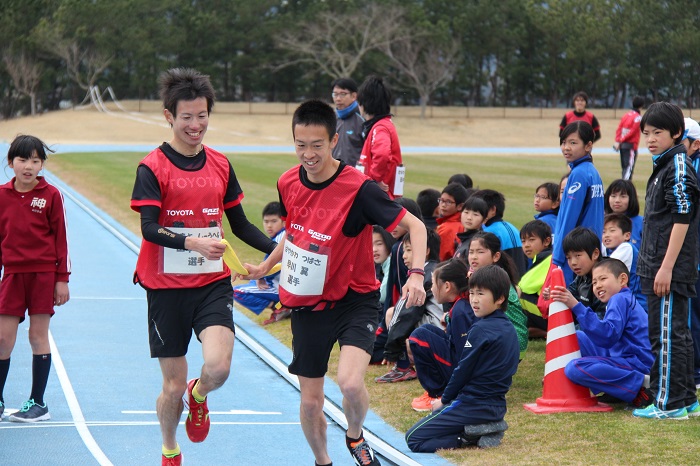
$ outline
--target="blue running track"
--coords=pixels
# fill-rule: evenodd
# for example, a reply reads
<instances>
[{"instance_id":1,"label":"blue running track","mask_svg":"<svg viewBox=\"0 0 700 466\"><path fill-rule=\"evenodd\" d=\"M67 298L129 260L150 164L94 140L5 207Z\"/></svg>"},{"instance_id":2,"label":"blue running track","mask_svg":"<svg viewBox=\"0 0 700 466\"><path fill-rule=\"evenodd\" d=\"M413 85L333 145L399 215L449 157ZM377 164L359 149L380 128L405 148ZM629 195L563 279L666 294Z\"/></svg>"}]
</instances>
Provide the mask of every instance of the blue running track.
<instances>
[{"instance_id":1,"label":"blue running track","mask_svg":"<svg viewBox=\"0 0 700 466\"><path fill-rule=\"evenodd\" d=\"M34 424L0 423L0 465L159 465L161 440L155 409L155 400L160 390L161 378L158 363L149 357L145 292L131 283L139 239L48 172L47 179L65 192L68 215L70 249L73 267L70 285L71 301L58 309L51 323L53 363L46 396L52 420ZM239 312L234 311L237 333L231 377L224 386L210 396L212 427L207 441L197 444L189 443L182 425L177 434L187 465L313 465L314 459L301 430L298 411L299 396L294 377L285 372L292 352ZM380 454L384 465L445 465L449 463L436 455L409 453L402 435L370 411L365 424L365 431L371 443ZM8 411L17 410L29 395L31 375L31 351L27 339L28 320L20 326L4 396ZM352 460L345 447L340 392L336 384L326 378L329 451L335 465L351 465ZM193 338L189 351L190 377L198 375L202 362L200 344ZM6 165L0 178L12 175Z\"/></svg>"}]
</instances>

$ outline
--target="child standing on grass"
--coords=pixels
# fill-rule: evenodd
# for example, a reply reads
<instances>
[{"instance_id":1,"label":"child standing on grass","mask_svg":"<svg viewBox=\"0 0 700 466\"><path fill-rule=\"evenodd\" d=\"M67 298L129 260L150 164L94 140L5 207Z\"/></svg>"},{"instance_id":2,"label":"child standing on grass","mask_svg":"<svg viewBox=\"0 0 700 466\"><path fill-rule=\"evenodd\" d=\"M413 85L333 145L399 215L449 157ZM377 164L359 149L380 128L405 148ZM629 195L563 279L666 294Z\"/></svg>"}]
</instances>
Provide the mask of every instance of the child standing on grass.
<instances>
[{"instance_id":1,"label":"child standing on grass","mask_svg":"<svg viewBox=\"0 0 700 466\"><path fill-rule=\"evenodd\" d=\"M0 188L0 264L4 272L0 284L0 419L5 407L3 392L10 366L10 358L16 339L19 322L24 321L26 310L30 318L29 339L33 355L32 366L32 388L29 400L25 402L19 411L9 416L9 421L22 422L35 422L51 419L44 396L51 365L51 354L48 332L51 317L54 313L54 306L64 305L70 298L68 284L71 267L68 251L66 220L63 196L58 189L47 183L43 176L38 176L47 158L47 151L52 152L42 141L33 136L20 135L11 143L7 158L9 167L13 169L15 177Z\"/></svg>"},{"instance_id":2,"label":"child standing on grass","mask_svg":"<svg viewBox=\"0 0 700 466\"><path fill-rule=\"evenodd\" d=\"M279 301L279 272L278 272L257 280L252 280L247 284L238 285L233 287L233 300L258 315L268 308L272 309L272 315L262 323L266 325L288 318L292 314L290 309L275 307ZM285 232L284 223L281 218L281 207L279 202L270 202L264 208L262 214L264 231L277 244L283 239Z\"/></svg>"},{"instance_id":3,"label":"child standing on grass","mask_svg":"<svg viewBox=\"0 0 700 466\"><path fill-rule=\"evenodd\" d=\"M554 234L553 264L562 268L567 284L573 280L574 275L568 265L561 241L570 231L579 226L590 228L599 238L602 234L604 210L604 192L601 178L593 163L591 152L595 136L593 129L590 124L583 121L576 121L566 126L561 133L560 140L561 149L565 159L571 169L561 201L557 224Z\"/></svg>"},{"instance_id":4,"label":"child standing on grass","mask_svg":"<svg viewBox=\"0 0 700 466\"><path fill-rule=\"evenodd\" d=\"M693 342L694 352L694 382L697 389L700 389L700 300L696 298L690 300L690 325ZM700 174L700 126L698 122L690 118L685 118L685 129L683 142L691 161L696 174ZM696 290L696 294L700 294L700 276L695 286ZM700 271L700 264L698 268Z\"/></svg>"},{"instance_id":5,"label":"child standing on grass","mask_svg":"<svg viewBox=\"0 0 700 466\"><path fill-rule=\"evenodd\" d=\"M501 250L501 242L496 235L482 231L476 234L471 241L468 255L469 275L483 267L494 264L503 268L507 273L511 283L510 291L507 296L505 312L515 328L520 350L520 358L524 357L528 344L527 318L523 312L517 292L515 287L519 279L518 273L512 259Z\"/></svg>"},{"instance_id":6,"label":"child standing on grass","mask_svg":"<svg viewBox=\"0 0 700 466\"><path fill-rule=\"evenodd\" d=\"M696 174L682 142L685 127L682 111L678 106L665 102L659 102L651 105L642 118L641 129L652 157L653 169L647 185L644 227L637 271L642 281L642 289L648 298L649 322L649 336L656 359L650 373L651 378L650 389L654 396L653 403L647 407L633 411L635 417L659 419L687 419L689 409L693 415L700 414L693 375L693 346L688 321L689 299L696 296L695 285L698 274L698 199L700 194Z\"/></svg>"},{"instance_id":7,"label":"child standing on grass","mask_svg":"<svg viewBox=\"0 0 700 466\"><path fill-rule=\"evenodd\" d=\"M503 269L494 264L477 270L469 279L469 298L474 314L478 318L467 334L459 362L453 372L441 397L432 404L432 413L419 421L407 431L405 438L409 447L413 452L434 452L439 449L451 449L473 445L483 448L498 446L508 426L504 419L506 412L506 395L512 383L512 377L517 372L519 352L515 331L505 314L509 293L512 288L510 279Z\"/></svg>"},{"instance_id":8,"label":"child standing on grass","mask_svg":"<svg viewBox=\"0 0 700 466\"><path fill-rule=\"evenodd\" d=\"M602 320L589 308L578 302L566 288L559 286L551 291L552 299L564 303L576 316L580 329L576 333L581 352L581 357L568 362L565 368L565 375L573 382L588 388L595 394L602 392L638 407L647 406L651 401L650 393L644 386L644 379L648 374L654 360L648 336L648 319L646 313L627 286L629 273L624 263L617 259L607 258L600 261L593 266L592 277L593 288L600 301L606 304L606 312Z\"/></svg>"},{"instance_id":9,"label":"child standing on grass","mask_svg":"<svg viewBox=\"0 0 700 466\"><path fill-rule=\"evenodd\" d=\"M638 248L641 246L641 238L643 226L643 218L639 213L640 208L636 189L632 181L619 179L612 182L608 187L605 193L605 197L604 206L606 214L615 213L621 213L629 217L632 223L630 242Z\"/></svg>"}]
</instances>

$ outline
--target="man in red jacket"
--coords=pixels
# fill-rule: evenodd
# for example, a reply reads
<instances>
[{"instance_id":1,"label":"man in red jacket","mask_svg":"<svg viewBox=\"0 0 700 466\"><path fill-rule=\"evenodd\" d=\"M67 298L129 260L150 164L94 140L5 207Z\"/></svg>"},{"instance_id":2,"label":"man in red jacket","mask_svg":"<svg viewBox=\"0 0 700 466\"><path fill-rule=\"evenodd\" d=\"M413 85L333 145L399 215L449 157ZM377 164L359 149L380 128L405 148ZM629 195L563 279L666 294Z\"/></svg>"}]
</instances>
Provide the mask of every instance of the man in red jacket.
<instances>
[{"instance_id":1,"label":"man in red jacket","mask_svg":"<svg viewBox=\"0 0 700 466\"><path fill-rule=\"evenodd\" d=\"M622 172L622 179L627 180L631 180L638 153L638 147L640 136L641 109L644 104L644 98L640 96L635 96L632 102L632 109L622 117L616 132L615 141L613 148L620 152L620 156Z\"/></svg>"}]
</instances>

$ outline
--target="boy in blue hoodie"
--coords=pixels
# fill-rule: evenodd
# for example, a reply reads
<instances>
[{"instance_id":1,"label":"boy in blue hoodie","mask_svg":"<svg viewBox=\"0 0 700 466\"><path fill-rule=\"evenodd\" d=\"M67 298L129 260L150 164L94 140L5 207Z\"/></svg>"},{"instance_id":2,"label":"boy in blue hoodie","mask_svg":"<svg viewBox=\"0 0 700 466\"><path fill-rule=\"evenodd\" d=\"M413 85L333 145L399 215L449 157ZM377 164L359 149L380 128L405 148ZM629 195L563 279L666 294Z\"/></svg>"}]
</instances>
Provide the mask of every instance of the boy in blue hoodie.
<instances>
[{"instance_id":1,"label":"boy in blue hoodie","mask_svg":"<svg viewBox=\"0 0 700 466\"><path fill-rule=\"evenodd\" d=\"M579 324L577 335L582 357L570 361L565 367L565 375L574 383L590 388L593 393L604 392L609 395L638 407L645 406L651 403L651 394L644 386L644 381L654 361L648 336L648 322L647 315L628 287L629 271L622 261L612 258L606 258L593 265L592 283L595 294L601 302L607 304L605 314L602 321L592 309L583 305L564 287L555 287L551 292L552 299L564 303L575 315Z\"/></svg>"}]
</instances>

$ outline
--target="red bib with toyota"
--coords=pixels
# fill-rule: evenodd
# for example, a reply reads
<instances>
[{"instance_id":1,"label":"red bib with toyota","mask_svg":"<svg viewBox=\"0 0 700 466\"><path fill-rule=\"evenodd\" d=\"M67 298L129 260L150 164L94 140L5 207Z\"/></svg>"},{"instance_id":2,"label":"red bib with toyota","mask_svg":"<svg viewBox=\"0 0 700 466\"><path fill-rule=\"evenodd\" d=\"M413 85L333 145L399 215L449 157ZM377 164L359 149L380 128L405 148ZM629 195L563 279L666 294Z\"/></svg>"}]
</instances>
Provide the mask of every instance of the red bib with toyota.
<instances>
[{"instance_id":1,"label":"red bib with toyota","mask_svg":"<svg viewBox=\"0 0 700 466\"><path fill-rule=\"evenodd\" d=\"M348 237L343 234L343 226L359 189L368 178L354 168L346 166L328 186L322 189L309 189L302 184L298 166L283 174L278 182L281 198L287 212L286 221L287 235L283 254L279 293L282 306L293 308L315 306L322 302L329 303L341 300L350 288L359 293L367 293L378 289L379 285L375 275L372 251L372 225L366 225L357 237Z\"/></svg>"},{"instance_id":2,"label":"red bib with toyota","mask_svg":"<svg viewBox=\"0 0 700 466\"><path fill-rule=\"evenodd\" d=\"M159 224L174 232L188 236L207 237L219 239L223 238L222 217L224 210L223 201L227 187L229 172L228 161L225 156L206 147L206 162L201 169L194 171L181 170L171 163L160 149L153 150L141 163L152 169L159 183L161 194ZM231 275L222 260L210 261L194 251L165 248L143 239L137 263L134 281L149 289L197 288Z\"/></svg>"}]
</instances>

